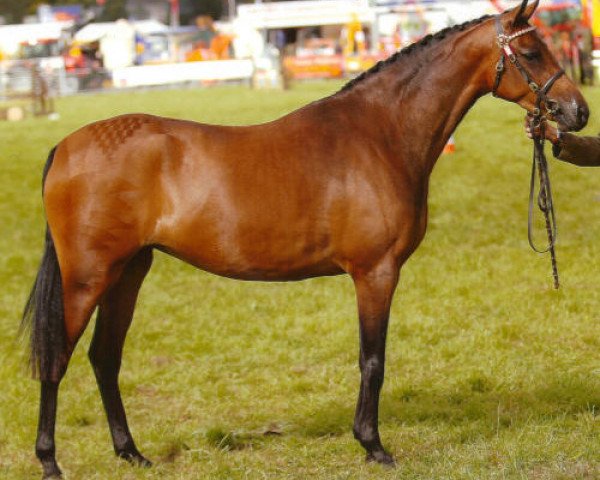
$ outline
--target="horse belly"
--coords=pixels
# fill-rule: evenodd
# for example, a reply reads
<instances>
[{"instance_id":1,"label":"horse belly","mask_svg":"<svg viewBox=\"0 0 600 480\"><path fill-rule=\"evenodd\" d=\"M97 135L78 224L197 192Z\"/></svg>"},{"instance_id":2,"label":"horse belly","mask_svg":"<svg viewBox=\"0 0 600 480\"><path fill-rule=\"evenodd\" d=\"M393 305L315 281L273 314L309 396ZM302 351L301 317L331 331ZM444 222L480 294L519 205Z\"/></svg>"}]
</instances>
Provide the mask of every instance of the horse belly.
<instances>
[{"instance_id":1,"label":"horse belly","mask_svg":"<svg viewBox=\"0 0 600 480\"><path fill-rule=\"evenodd\" d=\"M204 180L193 187L179 185L177 191L193 192L193 195L176 195L171 197L173 202L172 208L159 221L153 243L163 250L201 269L223 276L248 280L260 280L281 281L342 273L340 267L334 262L328 222L323 208L315 209L313 213L303 210L307 206L297 194L289 192L282 196L273 191L266 193L259 188L247 190L241 195L234 185L213 170L210 174L199 175Z\"/></svg>"},{"instance_id":2,"label":"horse belly","mask_svg":"<svg viewBox=\"0 0 600 480\"><path fill-rule=\"evenodd\" d=\"M222 216L216 223L213 218L201 218L186 226L184 221L175 232L160 241L159 248L199 268L221 276L246 280L281 281L295 280L317 276L332 275L343 273L340 267L332 260L330 249L324 239L317 241L306 236L295 236L289 232L275 232L257 227L245 228L226 216Z\"/></svg>"}]
</instances>

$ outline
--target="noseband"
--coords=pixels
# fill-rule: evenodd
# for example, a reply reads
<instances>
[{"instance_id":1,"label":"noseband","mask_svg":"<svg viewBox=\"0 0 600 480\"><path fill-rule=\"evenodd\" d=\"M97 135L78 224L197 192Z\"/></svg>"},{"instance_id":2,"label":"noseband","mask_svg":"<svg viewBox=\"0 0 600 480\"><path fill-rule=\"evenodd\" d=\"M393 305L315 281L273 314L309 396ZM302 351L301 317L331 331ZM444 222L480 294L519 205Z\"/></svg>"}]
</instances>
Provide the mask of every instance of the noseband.
<instances>
[{"instance_id":1,"label":"noseband","mask_svg":"<svg viewBox=\"0 0 600 480\"><path fill-rule=\"evenodd\" d=\"M530 74L527 70L520 62L510 46L511 41L536 29L536 26L530 26L509 35L505 33L498 14L495 19L497 35L497 43L501 50L501 55L496 67L496 77L492 92L493 96L497 97L497 89L498 89L505 71L505 59L507 58L515 67L528 85L530 89L536 96L535 108L532 116L537 117L541 115L541 104L544 103L546 112L554 116L559 110L558 103L547 96L547 93L553 85L565 72L561 69L551 76L549 80L541 87L535 82Z\"/></svg>"}]
</instances>

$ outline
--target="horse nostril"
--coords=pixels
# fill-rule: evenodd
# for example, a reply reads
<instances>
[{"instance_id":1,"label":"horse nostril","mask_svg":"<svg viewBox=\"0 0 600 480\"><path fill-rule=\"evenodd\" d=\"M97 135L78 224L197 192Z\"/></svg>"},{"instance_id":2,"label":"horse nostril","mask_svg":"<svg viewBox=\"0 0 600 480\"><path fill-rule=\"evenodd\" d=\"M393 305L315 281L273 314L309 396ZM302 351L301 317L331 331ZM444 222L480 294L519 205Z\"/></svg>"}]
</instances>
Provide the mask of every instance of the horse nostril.
<instances>
[{"instance_id":1,"label":"horse nostril","mask_svg":"<svg viewBox=\"0 0 600 480\"><path fill-rule=\"evenodd\" d=\"M546 107L550 114L554 116L561 113L561 109L559 103L556 101L551 99L547 99L546 102Z\"/></svg>"},{"instance_id":2,"label":"horse nostril","mask_svg":"<svg viewBox=\"0 0 600 480\"><path fill-rule=\"evenodd\" d=\"M578 106L577 109L577 119L580 124L583 125L587 123L589 116L589 108L585 105L583 106Z\"/></svg>"}]
</instances>

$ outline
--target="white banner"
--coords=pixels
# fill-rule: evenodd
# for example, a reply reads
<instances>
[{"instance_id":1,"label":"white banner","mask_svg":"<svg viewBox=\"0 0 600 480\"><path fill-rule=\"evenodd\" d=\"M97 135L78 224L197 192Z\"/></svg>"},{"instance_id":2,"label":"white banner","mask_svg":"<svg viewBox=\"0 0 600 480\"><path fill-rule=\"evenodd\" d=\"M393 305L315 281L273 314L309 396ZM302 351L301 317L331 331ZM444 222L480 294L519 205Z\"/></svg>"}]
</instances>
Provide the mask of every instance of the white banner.
<instances>
[{"instance_id":1,"label":"white banner","mask_svg":"<svg viewBox=\"0 0 600 480\"><path fill-rule=\"evenodd\" d=\"M208 81L250 79L253 74L254 68L251 60L220 60L216 61L204 61L181 63L150 65L127 67L114 70L112 75L114 86L118 88L161 85L194 81Z\"/></svg>"}]
</instances>

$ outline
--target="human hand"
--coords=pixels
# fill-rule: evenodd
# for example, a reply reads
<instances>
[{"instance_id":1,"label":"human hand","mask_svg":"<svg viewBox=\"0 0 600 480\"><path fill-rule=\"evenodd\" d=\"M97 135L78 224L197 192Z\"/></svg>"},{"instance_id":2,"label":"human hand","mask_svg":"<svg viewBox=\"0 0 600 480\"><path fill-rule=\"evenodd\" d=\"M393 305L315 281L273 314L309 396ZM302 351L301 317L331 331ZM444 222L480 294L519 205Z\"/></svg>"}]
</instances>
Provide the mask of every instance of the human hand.
<instances>
[{"instance_id":1,"label":"human hand","mask_svg":"<svg viewBox=\"0 0 600 480\"><path fill-rule=\"evenodd\" d=\"M552 143L556 143L559 139L558 133L557 129L550 124L544 119L542 119L540 124L535 125L533 115L527 114L525 118L525 131L528 138L533 139L534 137L539 138L543 127L544 134L545 138L551 141Z\"/></svg>"}]
</instances>

